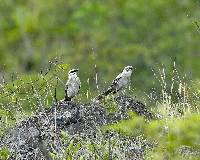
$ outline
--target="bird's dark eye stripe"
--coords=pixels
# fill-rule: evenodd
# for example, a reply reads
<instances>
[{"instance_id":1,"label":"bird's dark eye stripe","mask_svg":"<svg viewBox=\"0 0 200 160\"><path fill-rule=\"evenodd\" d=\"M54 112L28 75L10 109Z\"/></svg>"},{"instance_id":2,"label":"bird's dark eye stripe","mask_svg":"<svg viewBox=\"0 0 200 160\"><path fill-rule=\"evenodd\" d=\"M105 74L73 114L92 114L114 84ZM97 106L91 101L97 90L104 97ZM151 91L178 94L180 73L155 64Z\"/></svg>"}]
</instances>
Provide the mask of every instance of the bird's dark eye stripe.
<instances>
[{"instance_id":1,"label":"bird's dark eye stripe","mask_svg":"<svg viewBox=\"0 0 200 160\"><path fill-rule=\"evenodd\" d=\"M76 68L75 70L72 70L68 73L73 73L78 71Z\"/></svg>"}]
</instances>

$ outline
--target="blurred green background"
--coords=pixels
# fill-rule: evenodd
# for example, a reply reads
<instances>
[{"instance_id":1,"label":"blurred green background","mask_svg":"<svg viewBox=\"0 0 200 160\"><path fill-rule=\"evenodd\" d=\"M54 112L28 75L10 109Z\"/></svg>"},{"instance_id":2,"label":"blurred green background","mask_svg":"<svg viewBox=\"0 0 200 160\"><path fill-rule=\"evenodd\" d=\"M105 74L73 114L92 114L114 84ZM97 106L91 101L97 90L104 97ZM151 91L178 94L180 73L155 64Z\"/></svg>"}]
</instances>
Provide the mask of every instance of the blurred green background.
<instances>
[{"instance_id":1,"label":"blurred green background","mask_svg":"<svg viewBox=\"0 0 200 160\"><path fill-rule=\"evenodd\" d=\"M154 82L153 69L164 67L170 76L172 72L175 61L176 67L180 74L196 79L200 78L200 31L199 25L200 15L200 0L150 0L152 1L143 0L75 0L1 0L0 5L0 75L5 76L14 73L18 74L39 72L48 66L48 61L53 61L57 60L62 63L69 64L71 68L79 67L83 93L89 77L90 81L90 87L96 90L95 77L95 73L98 72L98 80L100 91L106 86L105 81L109 84L112 80L122 69L125 65L133 65L136 69L133 75L132 84L136 91L147 92L158 85Z\"/></svg>"},{"instance_id":2,"label":"blurred green background","mask_svg":"<svg viewBox=\"0 0 200 160\"><path fill-rule=\"evenodd\" d=\"M168 146L166 154L174 159L174 151L181 145L188 145L199 149L199 109L200 103L199 99L200 95L200 0L0 0L0 118L6 123L0 123L0 135L7 128L19 121L32 114L35 109L40 110L47 106L51 106L55 98L54 93L56 87L59 101L64 95L63 85L60 81L66 82L67 76L67 71L71 68L80 68L79 72L82 84L80 98L81 102L86 99L90 101L96 95L98 90L102 91L106 88L121 70L127 65L133 65L135 69L132 78L132 90L129 92L138 98L143 103L147 103L148 110L154 108L154 112L161 114L166 122L158 121L154 121L148 125L143 123L140 117L132 121L123 122L113 127L118 130L125 128L131 134L133 134L138 124L143 131L137 132L149 135L158 140L159 144L155 154L159 160L162 159L162 154L167 159L165 153L162 149ZM160 137L160 125L165 128L169 126L170 132ZM178 115L186 115L189 111L189 119L179 119ZM147 101L145 97L154 98L155 102ZM58 64L52 68L49 72L48 69L54 63Z\"/></svg>"}]
</instances>

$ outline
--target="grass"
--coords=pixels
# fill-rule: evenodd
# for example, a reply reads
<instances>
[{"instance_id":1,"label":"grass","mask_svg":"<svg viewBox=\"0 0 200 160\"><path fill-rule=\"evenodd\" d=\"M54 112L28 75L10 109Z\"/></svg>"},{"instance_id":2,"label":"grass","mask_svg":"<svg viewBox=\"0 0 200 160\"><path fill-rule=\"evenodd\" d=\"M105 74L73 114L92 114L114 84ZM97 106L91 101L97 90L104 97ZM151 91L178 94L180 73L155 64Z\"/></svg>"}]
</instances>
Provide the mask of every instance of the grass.
<instances>
[{"instance_id":1,"label":"grass","mask_svg":"<svg viewBox=\"0 0 200 160\"><path fill-rule=\"evenodd\" d=\"M164 69L159 70L159 74L155 76L161 85L161 91L157 90L156 94L159 98L155 99L149 94L150 101L154 104L151 109L156 115L160 119L147 122L142 118L133 113L130 113L130 119L121 121L118 123L100 128L95 138L92 138L86 135L68 135L64 130L61 134L63 144L69 144L63 146L63 149L59 152L51 152L50 155L55 159L63 159L64 157L68 159L86 159L90 158L99 159L108 159L112 156L112 159L126 159L130 156L133 156L128 149L131 146L136 148L143 145L143 142L149 141L154 147L146 147L145 159L198 159L199 154L192 154L200 152L200 132L199 128L200 120L199 110L200 104L199 93L199 83L196 83L196 87L185 82L185 78L180 78L175 68L170 79L168 79ZM55 98L62 99L63 95L63 84L57 81L62 81L64 72L68 69L67 66L62 64L55 67L52 71L47 74L36 74L28 76L23 76L9 83L4 85L0 95L1 132L2 135L6 129L13 126L18 122L30 116L35 112L51 105ZM113 101L112 97L107 97L103 103L108 113L115 113L117 110L117 106ZM180 148L184 146L190 147L190 153L186 153L180 154ZM6 160L9 153L6 148L2 148L0 153ZM85 94L92 95L92 91L91 90L78 98L80 102ZM131 139L137 139L138 136L142 141L138 140L136 144L132 144ZM114 132L113 136L109 138L108 133ZM57 92L55 94L55 88L57 88ZM26 97L25 95L21 93L26 93Z\"/></svg>"}]
</instances>

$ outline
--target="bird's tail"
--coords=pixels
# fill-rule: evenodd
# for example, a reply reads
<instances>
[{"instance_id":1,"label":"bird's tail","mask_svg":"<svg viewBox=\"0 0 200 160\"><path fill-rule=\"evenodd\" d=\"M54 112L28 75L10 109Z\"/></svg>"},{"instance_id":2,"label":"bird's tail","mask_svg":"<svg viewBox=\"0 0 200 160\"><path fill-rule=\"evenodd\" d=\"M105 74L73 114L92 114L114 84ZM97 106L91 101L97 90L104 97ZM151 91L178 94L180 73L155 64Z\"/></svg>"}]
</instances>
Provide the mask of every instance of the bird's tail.
<instances>
[{"instance_id":1,"label":"bird's tail","mask_svg":"<svg viewBox=\"0 0 200 160\"><path fill-rule=\"evenodd\" d=\"M109 88L107 88L109 89L104 92L98 95L95 99L95 100L99 100L98 101L102 99L102 98L107 96L109 94L113 92L113 88L111 87Z\"/></svg>"}]
</instances>

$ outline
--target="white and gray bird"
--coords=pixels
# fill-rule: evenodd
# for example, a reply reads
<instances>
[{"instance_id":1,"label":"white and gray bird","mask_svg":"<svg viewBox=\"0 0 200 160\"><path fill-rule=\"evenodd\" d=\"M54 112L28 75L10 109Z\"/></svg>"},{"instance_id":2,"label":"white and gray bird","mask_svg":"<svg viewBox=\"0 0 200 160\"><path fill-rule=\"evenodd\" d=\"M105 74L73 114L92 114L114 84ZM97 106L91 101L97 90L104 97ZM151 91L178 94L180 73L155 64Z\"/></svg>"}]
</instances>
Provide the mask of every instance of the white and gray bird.
<instances>
[{"instance_id":1,"label":"white and gray bird","mask_svg":"<svg viewBox=\"0 0 200 160\"><path fill-rule=\"evenodd\" d=\"M79 92L80 91L81 83L79 78L77 74L78 70L79 69L73 69L69 71L68 74L68 78L67 82L65 86L65 96L64 101L71 101L71 99L75 97Z\"/></svg>"},{"instance_id":2,"label":"white and gray bird","mask_svg":"<svg viewBox=\"0 0 200 160\"><path fill-rule=\"evenodd\" d=\"M133 67L131 66L126 66L123 70L113 81L111 85L108 89L108 90L104 92L98 96L97 96L96 100L99 100L111 93L114 94L121 90L126 88L130 82L130 78L132 74Z\"/></svg>"}]
</instances>

